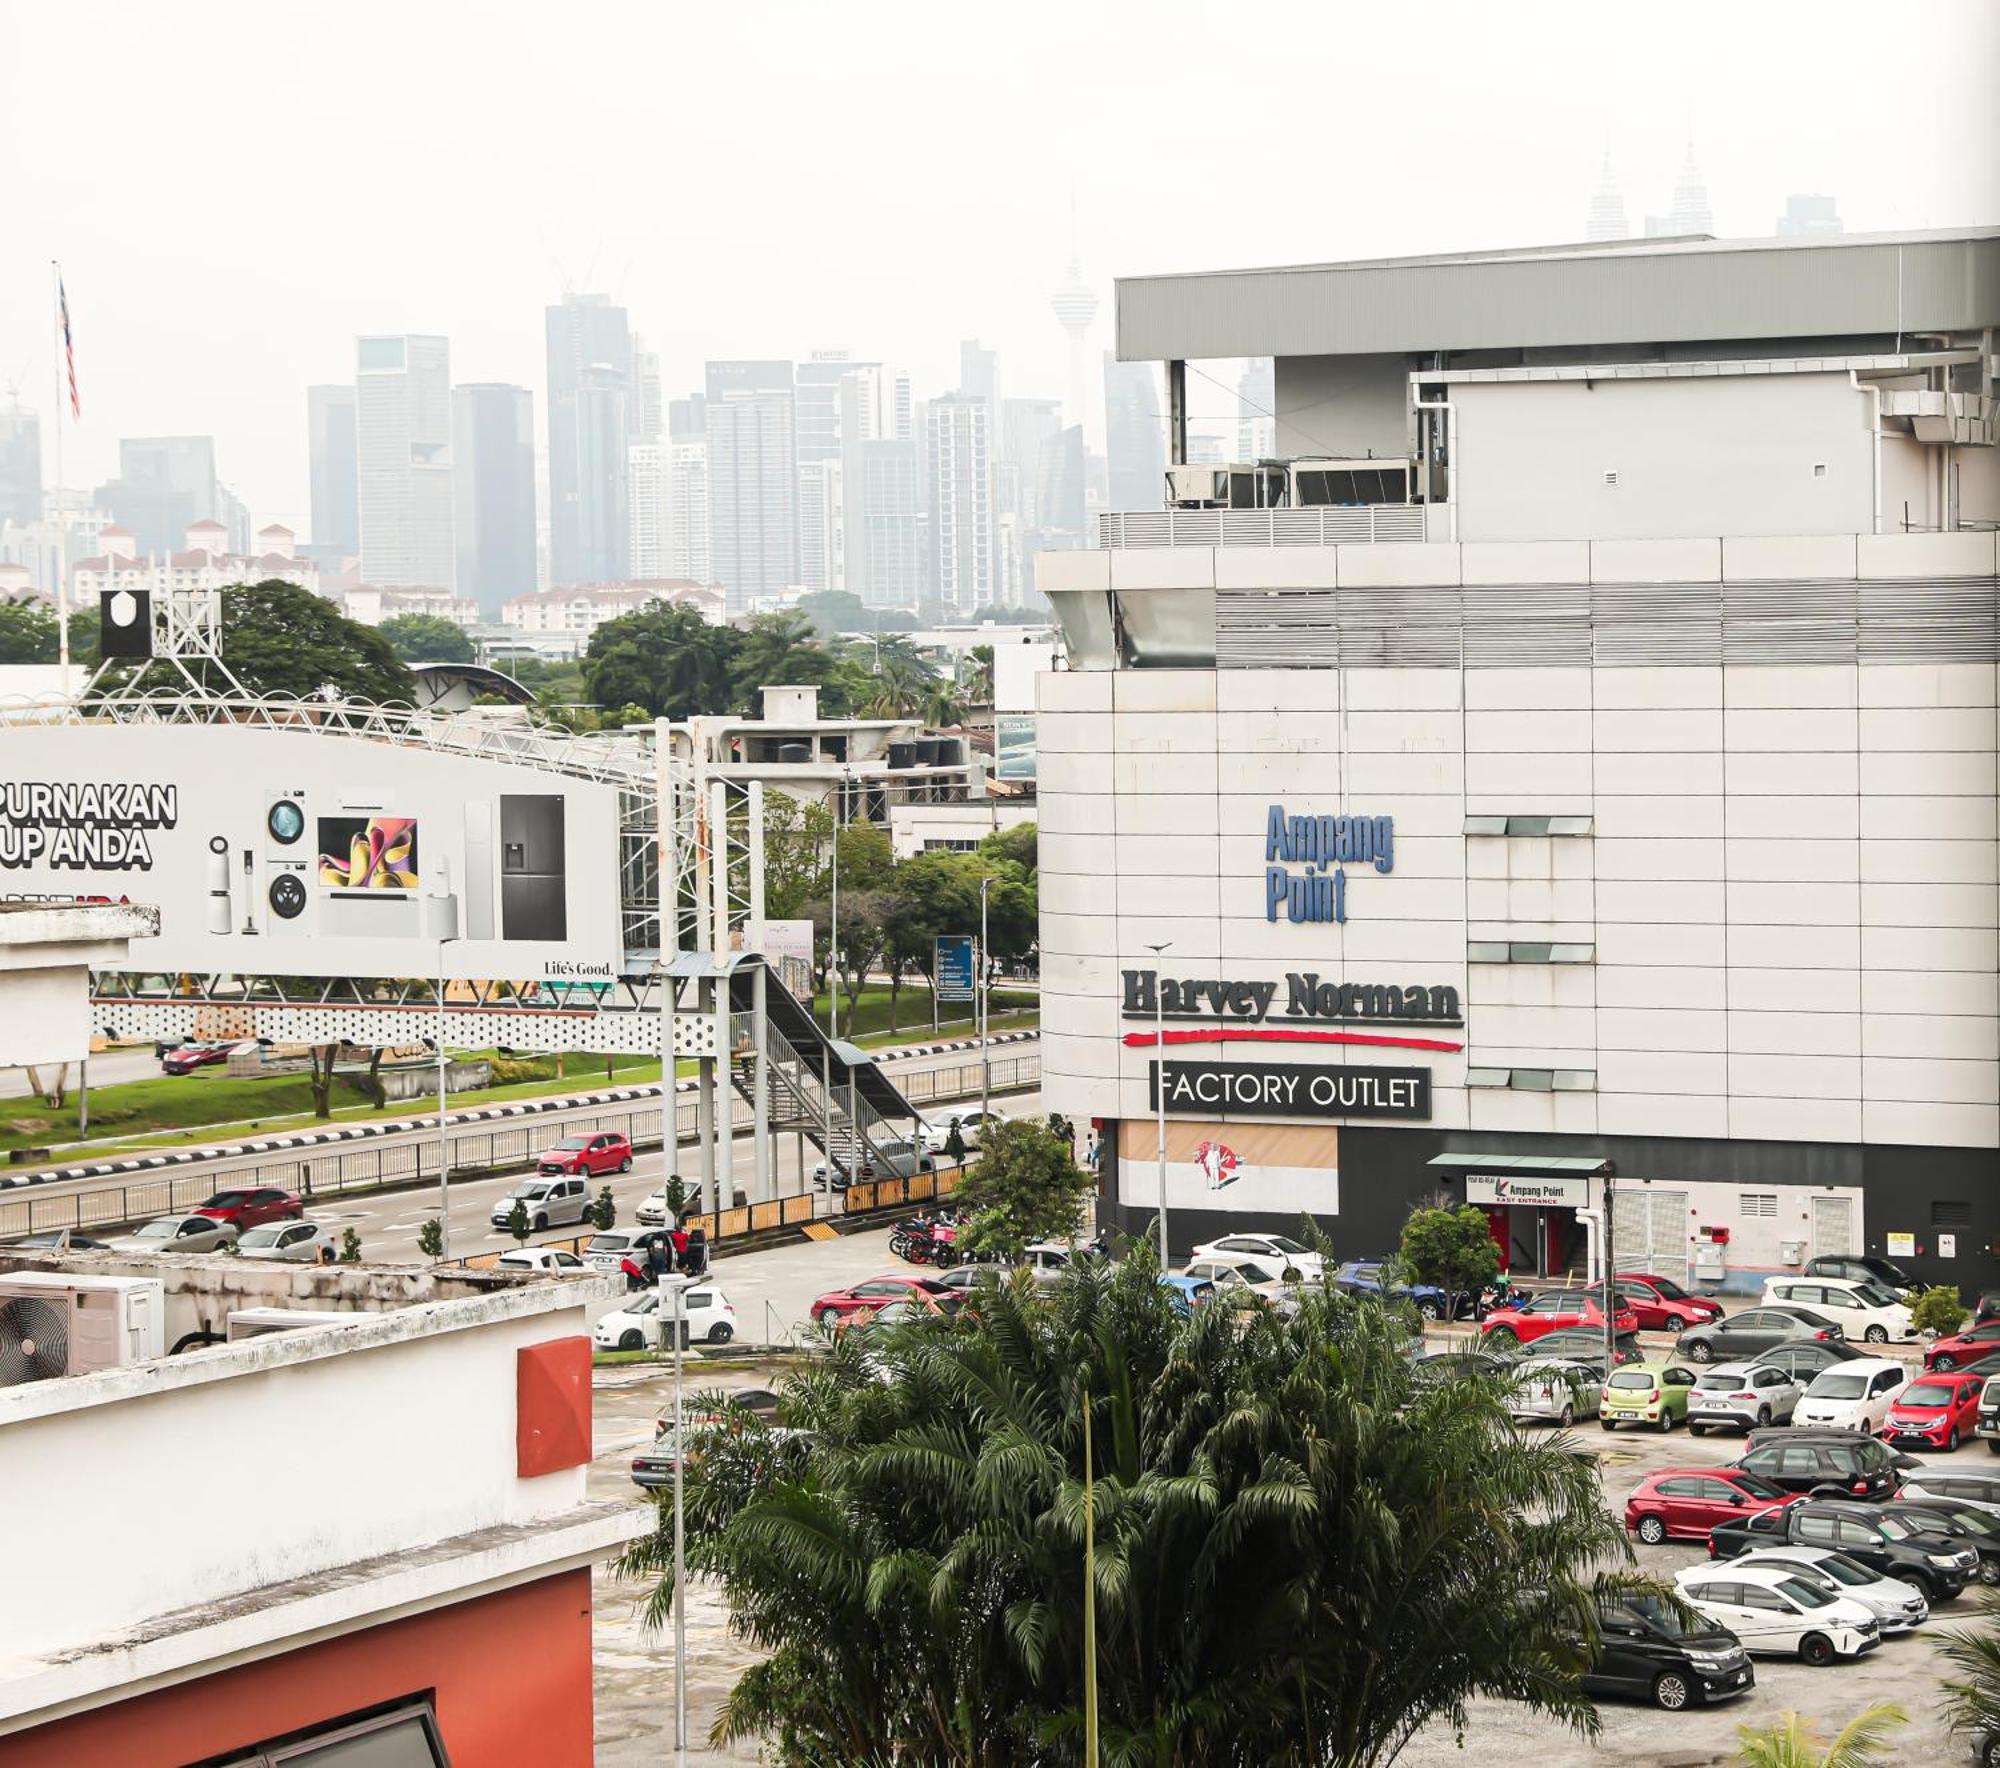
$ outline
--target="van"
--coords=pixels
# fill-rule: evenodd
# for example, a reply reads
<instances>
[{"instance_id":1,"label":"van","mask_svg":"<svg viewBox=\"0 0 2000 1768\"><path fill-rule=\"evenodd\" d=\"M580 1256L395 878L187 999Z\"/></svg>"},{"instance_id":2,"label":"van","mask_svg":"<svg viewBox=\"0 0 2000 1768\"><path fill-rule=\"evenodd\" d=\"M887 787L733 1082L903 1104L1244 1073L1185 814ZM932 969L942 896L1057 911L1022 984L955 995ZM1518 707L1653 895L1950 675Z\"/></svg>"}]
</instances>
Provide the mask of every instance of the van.
<instances>
[{"instance_id":1,"label":"van","mask_svg":"<svg viewBox=\"0 0 2000 1768\"><path fill-rule=\"evenodd\" d=\"M554 1226L580 1222L585 1219L590 1203L586 1182L580 1176L548 1177L536 1176L519 1182L496 1202L489 1221L495 1228L506 1228L516 1203L523 1205L532 1230L542 1231Z\"/></svg>"}]
</instances>

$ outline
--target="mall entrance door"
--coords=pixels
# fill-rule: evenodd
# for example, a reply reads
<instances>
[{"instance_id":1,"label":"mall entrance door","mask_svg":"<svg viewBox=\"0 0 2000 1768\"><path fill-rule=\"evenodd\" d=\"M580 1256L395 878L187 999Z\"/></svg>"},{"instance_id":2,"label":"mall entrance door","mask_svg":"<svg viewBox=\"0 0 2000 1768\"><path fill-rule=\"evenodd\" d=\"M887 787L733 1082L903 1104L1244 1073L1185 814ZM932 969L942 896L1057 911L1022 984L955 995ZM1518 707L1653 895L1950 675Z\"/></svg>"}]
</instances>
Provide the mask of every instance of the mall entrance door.
<instances>
[{"instance_id":1,"label":"mall entrance door","mask_svg":"<svg viewBox=\"0 0 2000 1768\"><path fill-rule=\"evenodd\" d=\"M1585 1237L1574 1208L1560 1205L1497 1204L1485 1206L1490 1229L1504 1272L1515 1278L1560 1276L1583 1268Z\"/></svg>"}]
</instances>

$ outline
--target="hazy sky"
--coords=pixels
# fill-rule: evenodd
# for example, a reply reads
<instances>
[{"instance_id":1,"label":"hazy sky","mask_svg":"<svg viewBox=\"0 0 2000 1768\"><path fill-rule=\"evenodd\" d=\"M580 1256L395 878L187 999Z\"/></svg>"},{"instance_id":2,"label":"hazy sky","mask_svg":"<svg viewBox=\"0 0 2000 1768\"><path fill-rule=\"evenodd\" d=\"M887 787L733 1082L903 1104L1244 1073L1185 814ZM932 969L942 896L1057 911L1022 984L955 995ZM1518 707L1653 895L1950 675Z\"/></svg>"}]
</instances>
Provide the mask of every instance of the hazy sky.
<instances>
[{"instance_id":1,"label":"hazy sky","mask_svg":"<svg viewBox=\"0 0 2000 1768\"><path fill-rule=\"evenodd\" d=\"M517 380L542 392L542 307L566 288L609 290L662 355L670 394L696 386L704 358L840 349L909 365L923 394L954 385L961 336L999 346L1005 392L1061 394L1066 357L1047 299L1066 268L1070 188L1078 193L1084 273L1104 291L1094 344L1111 342L1111 279L1118 274L1578 238L1607 141L1637 230L1648 207L1662 211L1691 131L1723 235L1767 234L1789 191L1833 193L1851 231L2000 222L2000 152L1991 105L2000 23L1994 0L1783 0L1394 5L1026 0L998 8L860 0L736 4L379 0L0 0L0 383L46 413L51 397L48 260L63 260L75 325L85 418L65 441L67 485L110 477L120 434L213 433L221 471L263 520L307 529L304 386L350 378L357 331L445 332L456 380ZM1223 416L1224 395L1195 383L1193 416Z\"/></svg>"}]
</instances>

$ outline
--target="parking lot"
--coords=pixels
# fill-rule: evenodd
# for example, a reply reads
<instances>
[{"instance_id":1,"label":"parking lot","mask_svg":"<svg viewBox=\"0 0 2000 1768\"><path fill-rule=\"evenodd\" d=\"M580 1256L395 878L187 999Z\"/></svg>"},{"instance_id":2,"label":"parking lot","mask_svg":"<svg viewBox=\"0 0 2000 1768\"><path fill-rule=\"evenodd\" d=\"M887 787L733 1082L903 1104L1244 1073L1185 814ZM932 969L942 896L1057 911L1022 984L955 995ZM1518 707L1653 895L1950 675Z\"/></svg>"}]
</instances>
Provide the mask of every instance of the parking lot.
<instances>
[{"instance_id":1,"label":"parking lot","mask_svg":"<svg viewBox=\"0 0 2000 1768\"><path fill-rule=\"evenodd\" d=\"M1818 1670L1769 1656L1756 1659L1756 1688L1722 1705L1666 1714L1640 1702L1600 1701L1603 1730L1595 1744L1573 1737L1508 1702L1475 1702L1466 1750L1446 1731L1420 1735L1399 1760L1408 1764L1486 1763L1581 1764L1617 1760L1631 1768L1688 1768L1734 1761L1739 1724L1765 1725L1794 1708L1816 1719L1828 1736L1873 1702L1897 1701L1912 1717L1895 1745L1894 1760L1926 1763L1970 1760L1969 1751L1949 1736L1938 1708L1944 1669L1934 1643L1940 1631L1972 1623L1980 1607L1975 1584L1912 1635L1889 1639L1861 1659ZM611 1765L656 1759L659 1713L672 1699L672 1636L645 1634L638 1623L644 1591L600 1571L597 1578L596 1636L599 1761ZM875 1231L821 1245L786 1247L724 1262L717 1274L744 1317L800 1321L814 1293L899 1266L887 1252L885 1232ZM1578 1446L1596 1458L1607 1506L1622 1516L1626 1497L1645 1476L1664 1469L1720 1467L1744 1452L1739 1435L1623 1429L1611 1435L1587 1419L1573 1433ZM596 1392L597 1459L590 1475L594 1497L634 1493L627 1472L632 1452L651 1439L653 1418L670 1403L670 1376L653 1368L600 1370ZM691 1737L699 1745L727 1688L753 1657L728 1631L726 1614L711 1592L694 1591L689 1607ZM1675 1542L1652 1548L1634 1542L1635 1563L1665 1579L1707 1557L1699 1544ZM694 1385L760 1385L767 1377L753 1370L705 1371L694 1364L688 1378ZM696 1763L753 1763L757 1751L747 1745L731 1752L692 1751ZM1995 1464L1983 1442L1972 1441L1946 1459L1981 1469ZM1647 1334L1648 1350L1663 1349L1669 1340Z\"/></svg>"}]
</instances>

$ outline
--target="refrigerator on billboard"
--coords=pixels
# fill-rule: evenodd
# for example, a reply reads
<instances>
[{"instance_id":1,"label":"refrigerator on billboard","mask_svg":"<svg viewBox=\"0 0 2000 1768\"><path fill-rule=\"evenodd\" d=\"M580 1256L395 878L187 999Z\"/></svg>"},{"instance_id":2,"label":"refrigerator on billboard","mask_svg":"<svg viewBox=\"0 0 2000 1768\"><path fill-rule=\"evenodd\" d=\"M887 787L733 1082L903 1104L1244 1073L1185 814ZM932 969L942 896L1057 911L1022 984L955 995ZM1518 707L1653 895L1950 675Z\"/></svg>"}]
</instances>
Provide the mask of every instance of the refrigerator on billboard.
<instances>
[{"instance_id":1,"label":"refrigerator on billboard","mask_svg":"<svg viewBox=\"0 0 2000 1768\"><path fill-rule=\"evenodd\" d=\"M500 887L502 938L511 941L561 941L567 937L564 798L559 794L502 794L500 800Z\"/></svg>"}]
</instances>

